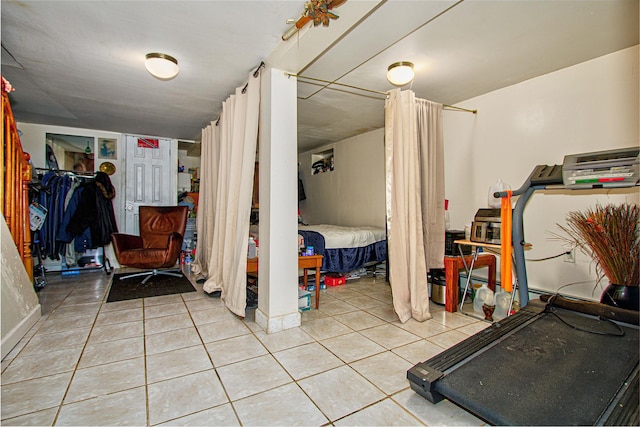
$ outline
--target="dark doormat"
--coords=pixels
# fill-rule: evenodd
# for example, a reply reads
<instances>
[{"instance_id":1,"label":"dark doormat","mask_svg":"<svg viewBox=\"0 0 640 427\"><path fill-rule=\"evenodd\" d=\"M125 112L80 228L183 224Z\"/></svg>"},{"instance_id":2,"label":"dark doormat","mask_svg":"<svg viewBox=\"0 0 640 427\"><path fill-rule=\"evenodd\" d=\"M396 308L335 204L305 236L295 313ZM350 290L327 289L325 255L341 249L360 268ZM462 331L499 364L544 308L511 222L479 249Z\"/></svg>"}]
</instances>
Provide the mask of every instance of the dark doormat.
<instances>
[{"instance_id":1,"label":"dark doormat","mask_svg":"<svg viewBox=\"0 0 640 427\"><path fill-rule=\"evenodd\" d=\"M107 299L107 303L134 299L183 293L197 291L186 277L176 277L164 275L157 275L148 280L145 284L141 283L145 276L141 276L123 280L119 278L128 274L116 274L113 277L109 294Z\"/></svg>"}]
</instances>

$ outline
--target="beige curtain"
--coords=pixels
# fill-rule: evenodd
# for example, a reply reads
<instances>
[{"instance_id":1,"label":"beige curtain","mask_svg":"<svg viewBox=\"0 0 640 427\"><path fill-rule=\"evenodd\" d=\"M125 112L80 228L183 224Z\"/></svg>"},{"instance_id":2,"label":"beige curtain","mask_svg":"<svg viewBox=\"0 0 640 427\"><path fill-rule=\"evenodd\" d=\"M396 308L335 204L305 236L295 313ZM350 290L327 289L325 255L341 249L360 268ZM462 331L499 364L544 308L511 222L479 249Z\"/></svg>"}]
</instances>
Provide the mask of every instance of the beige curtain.
<instances>
[{"instance_id":1,"label":"beige curtain","mask_svg":"<svg viewBox=\"0 0 640 427\"><path fill-rule=\"evenodd\" d=\"M198 277L206 279L209 275L208 268L208 263L211 256L211 249L213 242L213 238L215 211L215 204L217 192L219 152L219 131L220 127L215 125L212 121L210 125L203 129L201 141L201 162L200 173L199 198L196 222L196 228L198 233L198 237L194 259L193 258L192 270Z\"/></svg>"},{"instance_id":2,"label":"beige curtain","mask_svg":"<svg viewBox=\"0 0 640 427\"><path fill-rule=\"evenodd\" d=\"M244 317L246 304L246 263L254 170L258 132L261 78L259 71L249 76L246 87L240 87L223 104L220 119L203 130L201 165L201 182L197 220L198 239L194 272L207 277L203 288L208 294L219 290L226 306L235 314Z\"/></svg>"},{"instance_id":3,"label":"beige curtain","mask_svg":"<svg viewBox=\"0 0 640 427\"><path fill-rule=\"evenodd\" d=\"M386 194L390 281L392 289L394 308L402 324L412 318L421 321L430 319L427 279L428 268L442 268L444 253L444 158L442 123L442 105L415 98L414 92L397 89L391 92L385 103L385 134Z\"/></svg>"}]
</instances>

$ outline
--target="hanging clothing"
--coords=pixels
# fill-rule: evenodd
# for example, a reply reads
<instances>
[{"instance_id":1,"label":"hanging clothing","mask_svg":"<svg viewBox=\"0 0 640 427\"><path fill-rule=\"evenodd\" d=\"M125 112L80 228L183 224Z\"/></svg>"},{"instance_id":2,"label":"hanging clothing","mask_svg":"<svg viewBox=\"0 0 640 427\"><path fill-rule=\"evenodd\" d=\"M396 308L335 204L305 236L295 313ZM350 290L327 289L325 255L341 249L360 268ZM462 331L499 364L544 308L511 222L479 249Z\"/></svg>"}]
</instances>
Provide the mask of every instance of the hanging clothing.
<instances>
[{"instance_id":1,"label":"hanging clothing","mask_svg":"<svg viewBox=\"0 0 640 427\"><path fill-rule=\"evenodd\" d=\"M115 190L108 175L103 172L97 172L94 180L84 184L82 194L77 207L66 228L67 231L75 236L82 235L85 230L89 227L91 235L91 247L95 248L109 244L111 241L111 234L118 231L113 208L112 200L115 196Z\"/></svg>"},{"instance_id":2,"label":"hanging clothing","mask_svg":"<svg viewBox=\"0 0 640 427\"><path fill-rule=\"evenodd\" d=\"M68 193L76 178L75 175L54 171L46 173L42 179L42 188L38 198L38 202L47 209L48 213L42 228L38 231L38 240L40 241L41 251L44 256L54 260L59 260L60 256L63 252L64 243L58 239L61 221L65 211L65 202Z\"/></svg>"},{"instance_id":3,"label":"hanging clothing","mask_svg":"<svg viewBox=\"0 0 640 427\"><path fill-rule=\"evenodd\" d=\"M88 249L94 249L109 243L111 239L111 234L117 230L112 200L115 196L115 190L108 175L98 171L94 177L77 175L67 171L49 171L42 178L38 194L33 198L48 211L44 223L34 238L38 243L42 256L59 261L63 255L67 266L75 265L75 252L83 253Z\"/></svg>"},{"instance_id":4,"label":"hanging clothing","mask_svg":"<svg viewBox=\"0 0 640 427\"><path fill-rule=\"evenodd\" d=\"M64 206L64 213L61 224L57 235L57 239L66 243L63 247L65 252L63 252L65 263L69 268L77 265L78 255L85 252L90 246L89 240L90 236L88 229L84 234L83 238L76 238L65 230L70 220L72 212L74 212L79 200L82 189L80 179L73 181L65 199Z\"/></svg>"},{"instance_id":5,"label":"hanging clothing","mask_svg":"<svg viewBox=\"0 0 640 427\"><path fill-rule=\"evenodd\" d=\"M91 230L87 227L81 234L77 235L67 230L67 228L70 224L80 202L85 186L78 182L75 187L70 190L70 197L67 197L68 202L65 209L58 232L57 237L61 242L67 243L67 246L71 246L73 249L67 247L65 250L65 255L68 267L73 265L72 259L76 256L71 253L76 252L82 253L93 247L91 237Z\"/></svg>"},{"instance_id":6,"label":"hanging clothing","mask_svg":"<svg viewBox=\"0 0 640 427\"><path fill-rule=\"evenodd\" d=\"M303 182L301 178L298 178L298 200L299 202L305 200L306 200L306 196Z\"/></svg>"}]
</instances>

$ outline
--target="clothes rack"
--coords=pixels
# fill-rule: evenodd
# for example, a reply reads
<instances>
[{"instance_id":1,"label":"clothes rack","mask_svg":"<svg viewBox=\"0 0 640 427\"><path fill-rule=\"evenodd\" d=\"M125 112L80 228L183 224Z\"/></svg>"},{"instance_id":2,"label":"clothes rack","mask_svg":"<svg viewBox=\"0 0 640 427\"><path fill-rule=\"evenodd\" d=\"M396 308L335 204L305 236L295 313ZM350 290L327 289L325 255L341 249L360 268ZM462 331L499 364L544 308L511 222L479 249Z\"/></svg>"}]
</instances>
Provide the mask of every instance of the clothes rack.
<instances>
[{"instance_id":1,"label":"clothes rack","mask_svg":"<svg viewBox=\"0 0 640 427\"><path fill-rule=\"evenodd\" d=\"M40 269L45 270L41 261L48 259L60 262L60 273L65 274L76 274L81 271L103 269L108 276L112 270L110 261L106 256L105 245L109 243L111 234L117 230L111 199L116 195L108 176L102 172L82 172L45 168L33 168L37 175L30 184L32 203L38 204L46 209L47 214L41 227L34 231L34 253L38 254ZM52 266L49 271L58 271L56 266Z\"/></svg>"},{"instance_id":2,"label":"clothes rack","mask_svg":"<svg viewBox=\"0 0 640 427\"><path fill-rule=\"evenodd\" d=\"M95 177L96 172L86 171L79 171L67 170L51 168L43 168L35 167L34 170L40 172L44 173L51 172L68 173L76 175L80 177L84 177L91 178Z\"/></svg>"}]
</instances>

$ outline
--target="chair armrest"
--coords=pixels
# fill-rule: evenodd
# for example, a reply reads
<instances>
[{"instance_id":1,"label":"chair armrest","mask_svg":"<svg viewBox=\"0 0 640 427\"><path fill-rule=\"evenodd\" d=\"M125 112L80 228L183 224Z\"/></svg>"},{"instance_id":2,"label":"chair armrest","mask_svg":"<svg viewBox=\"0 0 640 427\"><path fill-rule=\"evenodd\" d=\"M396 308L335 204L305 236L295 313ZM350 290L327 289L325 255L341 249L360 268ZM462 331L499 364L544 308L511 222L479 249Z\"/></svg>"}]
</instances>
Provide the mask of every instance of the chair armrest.
<instances>
[{"instance_id":1,"label":"chair armrest","mask_svg":"<svg viewBox=\"0 0 640 427\"><path fill-rule=\"evenodd\" d=\"M166 259L167 261L175 263L179 256L182 249L183 236L177 232L173 232L169 235L168 242L167 256Z\"/></svg>"},{"instance_id":2,"label":"chair armrest","mask_svg":"<svg viewBox=\"0 0 640 427\"><path fill-rule=\"evenodd\" d=\"M114 250L117 257L117 254L123 251L133 249L141 249L143 246L143 242L140 236L131 235L122 233L112 233L112 241L114 246Z\"/></svg>"}]
</instances>

